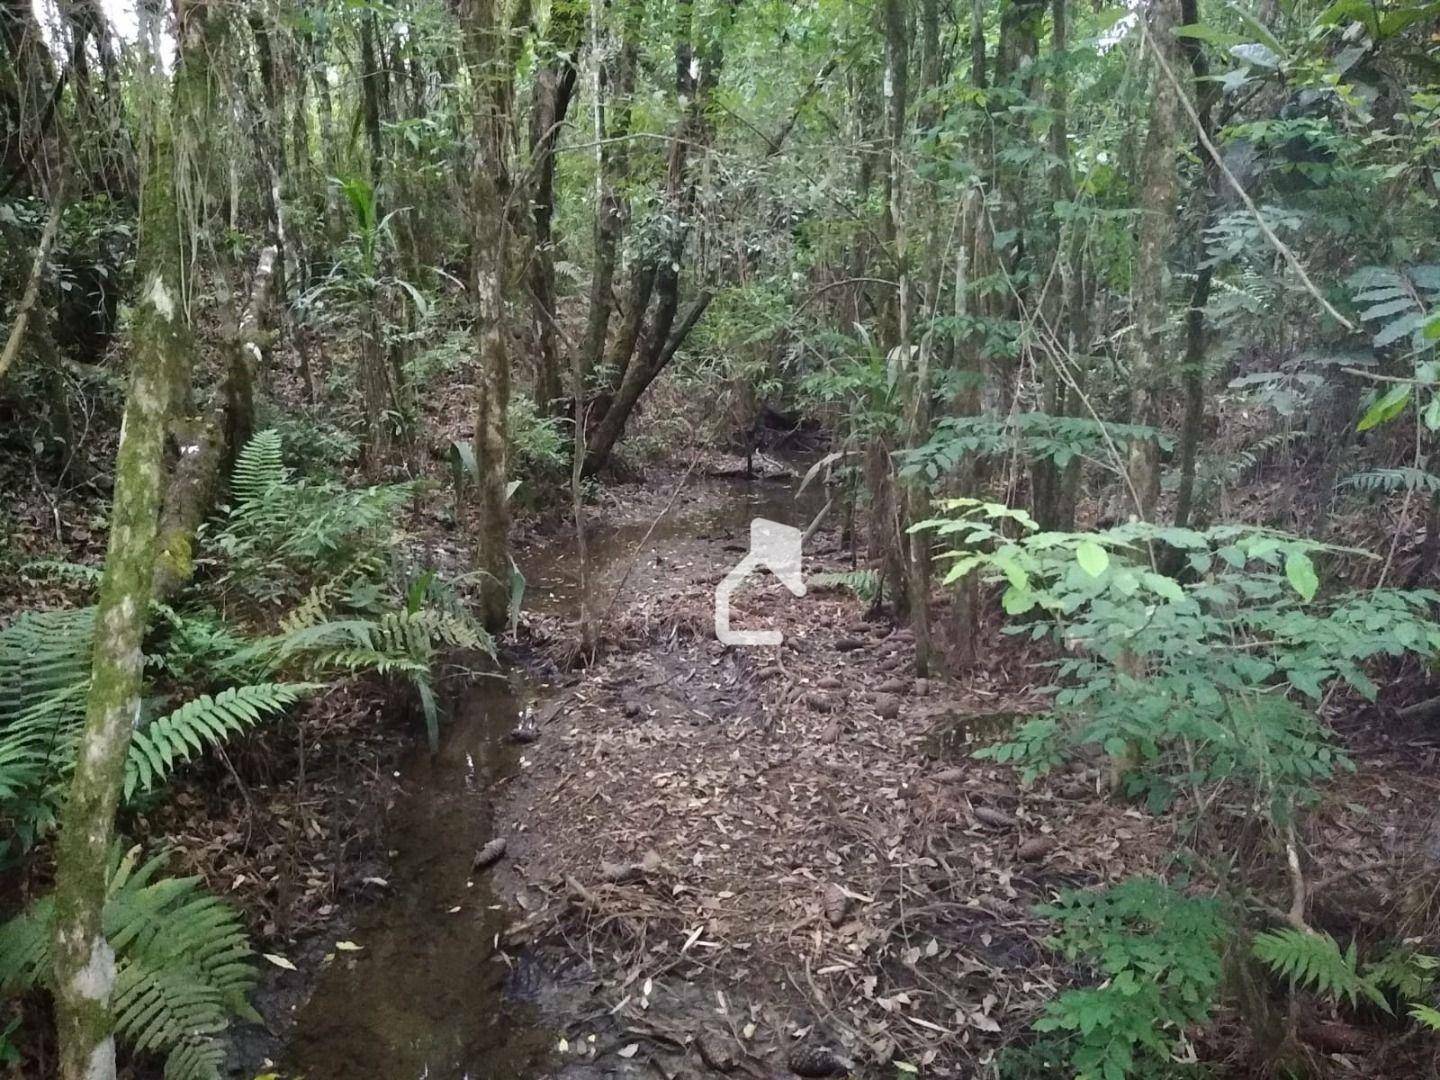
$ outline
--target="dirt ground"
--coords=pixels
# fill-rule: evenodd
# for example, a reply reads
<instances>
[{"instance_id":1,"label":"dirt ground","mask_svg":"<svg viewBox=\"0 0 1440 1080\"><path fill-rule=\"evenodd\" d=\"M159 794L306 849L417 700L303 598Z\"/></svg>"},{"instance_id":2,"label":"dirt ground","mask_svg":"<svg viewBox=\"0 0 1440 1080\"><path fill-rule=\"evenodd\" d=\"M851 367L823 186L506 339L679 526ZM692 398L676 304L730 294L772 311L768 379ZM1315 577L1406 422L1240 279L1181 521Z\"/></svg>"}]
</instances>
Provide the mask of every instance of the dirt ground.
<instances>
[{"instance_id":1,"label":"dirt ground","mask_svg":"<svg viewBox=\"0 0 1440 1080\"><path fill-rule=\"evenodd\" d=\"M796 599L772 579L743 594L736 625L783 629L779 648L724 649L711 625L713 586L738 558L746 537L738 520L717 527L705 502L735 498L711 486L671 513L679 527L635 554L636 567L604 623L601 654L548 710L497 810L497 828L511 844L498 878L517 915L505 938L508 954L537 956L545 970L580 974L593 1004L584 1014L557 1017L557 1071L609 1055L603 1075L694 1076L733 1069L753 1076L826 1075L976 1075L1004 1043L1024 1036L1047 996L1083 977L1045 947L1046 925L1032 910L1058 891L1171 868L1185 816L1160 817L1102 796L1099 769L1081 764L1025 790L1010 770L972 759L969 752L1043 704L1044 658L995 633L964 682L913 678L913 637L842 588L816 589ZM1330 859L1315 869L1317 922L1372 940L1426 920L1399 900L1381 910L1375 896L1406 897L1402 880L1437 793L1434 731L1403 739L1409 753L1357 736L1358 773L1336 785L1310 822L1307 838ZM1415 1075L1419 1058L1382 1029L1362 1030L1333 1017L1305 1032L1333 1075ZM1232 1076L1254 1075L1264 1067L1239 1017L1224 1016L1196 1050ZM1235 871L1262 882L1275 862L1240 819L1212 825L1241 855ZM542 610L525 618L522 632L558 660L573 647L573 627ZM852 562L834 527L819 531L806 547L806 575L848 569ZM664 484L624 495L606 525L634 527L661 512ZM711 523L691 543L675 540L695 520Z\"/></svg>"},{"instance_id":2,"label":"dirt ground","mask_svg":"<svg viewBox=\"0 0 1440 1080\"><path fill-rule=\"evenodd\" d=\"M1174 868L1184 815L1157 816L1101 795L1100 770L1083 762L1026 790L1009 769L973 759L970 752L1043 704L1047 655L987 625L979 665L962 679L913 677L913 636L843 587L814 585L799 599L768 577L738 593L735 626L783 630L782 646L725 649L713 637L713 587L745 553L753 515L806 525L824 497L793 500L794 481L706 480L704 468L607 488L591 515L591 607L602 619L594 662L574 665L580 570L569 525L553 523L518 536L528 609L502 647L514 684L505 702L481 706L484 750L504 757L468 811L426 789L418 725L399 701L364 683L312 702L298 732L258 734L192 774L140 824L175 843L180 861L246 910L261 952L285 958L296 970L270 965L257 1001L268 1027L241 1031L236 1075L355 1075L353 1069L292 1071L286 1059L317 1032L316 1013L374 991L399 1024L463 1021L488 1028L463 1075L498 1079L747 1076L981 1076L1002 1045L1024 1038L1048 996L1089 977L1045 947L1049 927L1032 909L1059 891ZM1359 769L1330 787L1301 839L1327 861L1310 866L1315 925L1368 943L1429 928L1436 908L1430 855L1440 735L1432 726L1396 727L1386 711L1334 700L1329 711ZM1362 1024L1314 1002L1301 1034L1323 1075L1378 1077L1434 1076L1433 1048L1378 1019ZM1246 1017L1224 1012L1210 1032L1196 1034L1196 1056L1226 1076L1261 1076L1266 1058ZM1283 866L1242 816L1223 816L1210 827L1237 859L1230 873L1284 898ZM806 577L856 566L834 520L806 540ZM451 911L428 867L443 861L445 888L482 890L472 921L426 930ZM506 855L489 869L470 866L470 850L503 836ZM463 559L464 537L452 532L435 543L440 557ZM360 1043L354 1060L374 1060L374 1044Z\"/></svg>"}]
</instances>

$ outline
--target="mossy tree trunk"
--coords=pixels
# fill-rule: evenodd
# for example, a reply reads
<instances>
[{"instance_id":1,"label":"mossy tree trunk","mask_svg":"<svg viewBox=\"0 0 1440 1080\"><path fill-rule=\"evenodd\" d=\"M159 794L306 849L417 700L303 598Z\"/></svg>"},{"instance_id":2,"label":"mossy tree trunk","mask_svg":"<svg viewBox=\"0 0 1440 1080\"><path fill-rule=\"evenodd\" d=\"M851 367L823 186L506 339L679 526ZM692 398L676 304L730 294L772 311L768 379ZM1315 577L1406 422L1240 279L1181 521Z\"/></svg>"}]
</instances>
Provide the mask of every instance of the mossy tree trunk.
<instances>
[{"instance_id":1,"label":"mossy tree trunk","mask_svg":"<svg viewBox=\"0 0 1440 1080\"><path fill-rule=\"evenodd\" d=\"M1201 130L1195 149L1197 159L1202 162L1199 227L1194 232L1191 247L1196 268L1189 302L1185 315L1185 349L1181 372L1185 404L1180 447L1180 476L1174 520L1179 527L1189 526L1195 505L1196 467L1205 419L1204 364L1207 347L1206 310L1211 292L1215 267L1206 257L1204 238L1213 224L1220 201L1222 182L1216 162L1205 150L1204 140L1213 139L1215 124L1214 114L1219 85L1211 79L1204 45L1197 39L1187 37L1180 42L1180 48L1191 65L1194 83L1194 99ZM1180 0L1182 23L1189 26L1199 22L1198 0Z\"/></svg>"},{"instance_id":2,"label":"mossy tree trunk","mask_svg":"<svg viewBox=\"0 0 1440 1080\"><path fill-rule=\"evenodd\" d=\"M917 448L928 439L930 424L930 334L914 342L917 289L910 243L912 208L908 181L910 141L908 128L910 44L908 16L904 0L886 0L884 7L885 35L885 65L884 84L888 157L885 183L886 195L885 233L894 267L897 286L891 315L886 320L889 336L885 339L900 375L896 385L902 403L901 440L907 449ZM930 664L930 554L928 542L907 533L908 524L928 518L929 498L927 482L923 475L907 482L896 476L900 510L894 542L903 566L904 582L897 581L897 607L906 607L915 637L915 667L917 675L928 676ZM938 9L926 0L921 13L922 93L927 89L926 78L938 78Z\"/></svg>"},{"instance_id":3,"label":"mossy tree trunk","mask_svg":"<svg viewBox=\"0 0 1440 1080\"><path fill-rule=\"evenodd\" d=\"M62 1080L105 1080L116 1075L110 999L114 983L114 957L103 933L106 871L133 724L141 708L142 645L151 593L163 471L163 441L175 387L184 383L191 352L182 288L182 244L175 179L177 158L176 131L185 127L173 113L196 96L185 92L186 83L204 78L205 5L201 0L181 0L178 11L182 48L172 105L164 103L166 81L156 56L150 56L149 84L156 89L137 260L139 287L132 332L132 369L116 467L109 547L97 609L95 645L85 723L58 842L53 982ZM148 4L142 15L158 24L159 11Z\"/></svg>"},{"instance_id":4,"label":"mossy tree trunk","mask_svg":"<svg viewBox=\"0 0 1440 1080\"><path fill-rule=\"evenodd\" d=\"M474 450L476 463L479 524L476 539L476 565L482 572L479 618L492 630L503 625L507 616L510 570L508 543L509 519L506 485L508 446L506 424L511 378L506 321L505 290L510 278L510 237L507 211L511 184L507 157L511 129L513 88L504 14L499 0L465 0L462 17L474 95L473 140L474 158L470 183L471 290L475 307L479 365L476 398Z\"/></svg>"},{"instance_id":5,"label":"mossy tree trunk","mask_svg":"<svg viewBox=\"0 0 1440 1080\"><path fill-rule=\"evenodd\" d=\"M1138 238L1132 289L1136 329L1135 338L1133 423L1145 425L1158 424L1161 400L1169 384L1171 372L1165 356L1164 330L1167 314L1168 275L1165 257L1173 230L1177 177L1174 149L1177 135L1179 104L1171 79L1161 67L1162 62L1175 71L1178 54L1174 32L1178 11L1176 0L1156 0L1142 29L1152 64L1149 123L1139 167L1140 177ZM1159 445L1155 439L1137 439L1132 446L1127 467L1139 518L1153 520L1160 489Z\"/></svg>"}]
</instances>

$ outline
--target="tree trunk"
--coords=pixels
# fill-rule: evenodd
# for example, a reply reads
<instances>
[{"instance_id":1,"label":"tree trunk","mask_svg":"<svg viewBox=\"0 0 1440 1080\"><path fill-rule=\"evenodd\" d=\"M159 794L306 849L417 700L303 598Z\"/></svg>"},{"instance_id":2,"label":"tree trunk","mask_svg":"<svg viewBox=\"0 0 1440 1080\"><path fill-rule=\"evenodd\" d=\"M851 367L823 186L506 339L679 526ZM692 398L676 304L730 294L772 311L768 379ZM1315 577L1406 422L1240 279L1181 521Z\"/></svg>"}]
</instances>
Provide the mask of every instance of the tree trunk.
<instances>
[{"instance_id":1,"label":"tree trunk","mask_svg":"<svg viewBox=\"0 0 1440 1080\"><path fill-rule=\"evenodd\" d=\"M398 401L397 388L391 386L381 329L380 297L374 283L377 272L376 260L373 256L368 267L365 327L361 344L361 384L366 420L365 460L368 473L374 476L378 474L391 449L391 424L386 414L388 405ZM384 154L381 130L381 99L383 76L377 57L375 11L365 12L360 25L361 56L362 110L368 145L369 179L373 202L372 218L377 223L383 219L386 200L381 196L384 177ZM378 233L368 241L374 250L379 241Z\"/></svg>"},{"instance_id":2,"label":"tree trunk","mask_svg":"<svg viewBox=\"0 0 1440 1080\"><path fill-rule=\"evenodd\" d=\"M1137 249L1132 289L1135 319L1134 396L1132 423L1155 426L1160 418L1160 399L1166 391L1170 372L1164 356L1168 274L1166 256L1173 227L1177 178L1174 149L1177 131L1178 103L1173 87L1157 61L1152 64L1149 124L1140 163L1140 192ZM1128 472L1137 514L1142 520L1153 520L1160 489L1159 445L1156 439L1135 439L1130 452ZM1176 0L1154 0L1141 31L1153 47L1152 53L1174 68Z\"/></svg>"},{"instance_id":3,"label":"tree trunk","mask_svg":"<svg viewBox=\"0 0 1440 1080\"><path fill-rule=\"evenodd\" d=\"M479 367L476 400L474 451L476 460L479 522L476 539L476 564L485 576L481 583L479 617L489 629L498 630L506 621L511 570L508 546L509 511L507 505L507 417L511 377L505 314L505 293L510 277L510 242L506 209L511 189L507 157L512 116L512 88L506 30L498 0L465 0L463 10L464 31L474 86L474 158L470 188L471 285L475 307Z\"/></svg>"},{"instance_id":4,"label":"tree trunk","mask_svg":"<svg viewBox=\"0 0 1440 1080\"><path fill-rule=\"evenodd\" d=\"M631 306L613 358L615 392L587 449L584 474L593 475L605 467L641 395L668 363L704 313L713 295L709 290L702 291L677 324L682 267L694 215L697 183L691 174L690 150L703 145L707 134L706 107L723 62L715 34L705 55L695 53L693 0L677 0L674 48L676 97L683 107L667 158L665 201L669 235L657 258L638 263L633 277ZM653 291L656 309L644 336L644 346L631 354L640 336L639 326Z\"/></svg>"},{"instance_id":5,"label":"tree trunk","mask_svg":"<svg viewBox=\"0 0 1440 1080\"><path fill-rule=\"evenodd\" d=\"M333 181L339 171L333 102L323 43L312 40L311 61L313 65L312 75L316 97L322 164L325 171L324 182L324 218L326 239L333 245L338 243L344 232L338 191Z\"/></svg>"},{"instance_id":6,"label":"tree trunk","mask_svg":"<svg viewBox=\"0 0 1440 1080\"><path fill-rule=\"evenodd\" d=\"M886 127L888 154L885 181L886 201L885 230L897 283L893 315L889 320L893 336L887 340L892 361L900 373L896 388L902 404L902 441L907 450L922 446L929 437L930 336L912 345L915 298L909 243L907 172L909 83L909 38L904 0L888 0L884 3ZM926 478L919 476L908 482L893 476L900 497L893 545L902 562L904 579L896 601L908 601L908 612L915 637L915 666L917 676L928 676L930 665L930 544L908 534L908 524L928 517L929 498ZM921 19L922 93L925 76L938 77L938 9L932 0L925 0Z\"/></svg>"},{"instance_id":7,"label":"tree trunk","mask_svg":"<svg viewBox=\"0 0 1440 1080\"><path fill-rule=\"evenodd\" d=\"M584 475L591 476L604 467L624 431L628 419L644 393L673 357L685 338L703 315L713 296L708 290L697 297L660 349L648 349L645 356L636 358L627 368L624 377L596 429L592 444L587 446Z\"/></svg>"},{"instance_id":8,"label":"tree trunk","mask_svg":"<svg viewBox=\"0 0 1440 1080\"><path fill-rule=\"evenodd\" d=\"M536 72L530 131L531 168L533 180L532 219L534 254L530 266L530 289L537 353L534 395L536 406L543 416L556 414L563 395L558 339L553 238L555 147L572 99L578 74L573 55L581 40L578 12L562 19L557 8L551 31L556 53Z\"/></svg>"},{"instance_id":9,"label":"tree trunk","mask_svg":"<svg viewBox=\"0 0 1440 1080\"><path fill-rule=\"evenodd\" d=\"M180 450L168 480L160 519L153 593L156 600L166 601L191 577L194 568L193 549L197 530L213 509L238 452L255 431L254 380L262 352L263 322L277 274L277 247L269 246L260 253L249 299L232 330L226 376L207 415L193 417L171 423L170 432Z\"/></svg>"},{"instance_id":10,"label":"tree trunk","mask_svg":"<svg viewBox=\"0 0 1440 1080\"><path fill-rule=\"evenodd\" d=\"M170 118L163 109L153 112L149 168L141 214L137 272L140 286L132 330L132 371L116 467L109 547L96 613L96 639L85 723L57 844L53 965L56 1020L62 1080L114 1080L115 1068L111 999L114 983L114 958L103 932L107 864L132 728L141 706L142 645L151 593L166 423L174 386L183 380L192 354L181 290L182 252L176 201L176 129L185 117ZM185 84L204 79L206 8L197 0L179 4L181 58L175 79L176 104L194 100ZM157 57L151 56L149 77L160 84L164 78ZM157 21L160 12L148 5L142 16Z\"/></svg>"},{"instance_id":11,"label":"tree trunk","mask_svg":"<svg viewBox=\"0 0 1440 1080\"><path fill-rule=\"evenodd\" d=\"M1219 201L1221 179L1215 159L1207 152L1203 139L1198 139L1197 160L1204 162L1201 223L1195 231L1192 246L1196 267L1194 283L1185 319L1186 337L1182 371L1185 405L1180 444L1180 475L1174 521L1177 526L1188 527L1194 511L1196 467L1204 424L1204 363L1206 351L1206 311L1212 286L1214 266L1200 264L1205 259L1206 249L1204 238L1213 221ZM1216 85L1209 77L1208 62L1201 41L1187 37L1179 45L1189 61L1194 78L1196 109L1204 136L1213 140L1213 112L1217 94ZM1184 25L1192 25L1199 21L1197 0L1181 0L1181 18Z\"/></svg>"},{"instance_id":12,"label":"tree trunk","mask_svg":"<svg viewBox=\"0 0 1440 1080\"><path fill-rule=\"evenodd\" d=\"M619 242L627 219L628 204L619 191L627 170L629 151L625 138L630 134L639 18L642 12L639 4L626 4L622 25L622 35L613 60L602 46L601 12L592 13L592 49L596 66L593 93L593 127L596 146L596 190L595 251L585 333L581 348L584 394L589 395L599 366L604 358L608 327L612 316L614 280L617 266ZM633 334L626 348L626 359L635 346ZM645 286L647 304L649 285ZM643 319L643 308L637 319Z\"/></svg>"}]
</instances>

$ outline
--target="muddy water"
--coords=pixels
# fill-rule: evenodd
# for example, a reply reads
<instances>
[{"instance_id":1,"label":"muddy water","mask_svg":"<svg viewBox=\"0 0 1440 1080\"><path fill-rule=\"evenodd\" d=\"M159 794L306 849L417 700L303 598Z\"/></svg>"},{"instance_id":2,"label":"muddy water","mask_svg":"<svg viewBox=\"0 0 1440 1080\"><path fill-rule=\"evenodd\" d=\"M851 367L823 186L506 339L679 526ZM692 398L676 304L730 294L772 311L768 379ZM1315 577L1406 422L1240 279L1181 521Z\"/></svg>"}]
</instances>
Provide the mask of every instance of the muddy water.
<instances>
[{"instance_id":1,"label":"muddy water","mask_svg":"<svg viewBox=\"0 0 1440 1080\"><path fill-rule=\"evenodd\" d=\"M476 678L460 694L436 755L418 749L401 768L405 798L385 833L395 853L387 900L366 911L351 936L360 951L336 951L321 971L310 999L300 1010L284 1065L307 1080L371 1077L387 1080L532 1080L546 1075L555 1036L538 1009L506 991L527 982L503 962L496 940L510 917L488 886L486 874L472 872L473 855L492 837L493 804L501 788L515 775L521 749L509 739L523 708L540 709L557 691L514 672ZM713 576L714 569L739 560L748 543L750 519L759 515L803 528L816 510L812 493L797 504L791 482L720 483L693 481L636 553L652 522L647 515L595 533L590 542L592 586L602 608L633 563L626 594L652 587L658 577ZM571 543L557 541L521 560L527 583L526 607L573 618L579 606L579 574Z\"/></svg>"}]
</instances>

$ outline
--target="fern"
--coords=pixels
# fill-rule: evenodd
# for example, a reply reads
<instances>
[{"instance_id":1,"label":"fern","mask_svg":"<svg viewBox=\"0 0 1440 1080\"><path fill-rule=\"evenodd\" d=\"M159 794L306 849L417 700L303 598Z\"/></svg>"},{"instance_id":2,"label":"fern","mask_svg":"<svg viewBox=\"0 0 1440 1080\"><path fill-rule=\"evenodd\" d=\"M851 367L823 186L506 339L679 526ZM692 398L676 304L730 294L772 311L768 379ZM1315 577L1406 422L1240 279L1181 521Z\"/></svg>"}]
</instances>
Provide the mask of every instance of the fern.
<instances>
[{"instance_id":1,"label":"fern","mask_svg":"<svg viewBox=\"0 0 1440 1080\"><path fill-rule=\"evenodd\" d=\"M233 501L222 529L216 534L216 546L229 558L229 570L218 580L221 585L233 583L258 600L270 603L294 592L296 583L346 581L380 578L387 553L394 548L396 512L415 494L413 484L384 485L354 490L296 478L283 466L279 434L271 430L254 435L238 458L232 487Z\"/></svg>"},{"instance_id":2,"label":"fern","mask_svg":"<svg viewBox=\"0 0 1440 1080\"><path fill-rule=\"evenodd\" d=\"M256 980L245 930L232 908L201 890L198 878L157 877L167 858L163 854L137 867L139 848L112 860L104 918L105 935L117 958L113 999L118 1036L137 1051L167 1053L165 1076L174 1080L214 1080L220 1076L225 1052L215 1037L225 1030L231 1016L259 1020L245 999ZM50 947L54 916L53 897L37 900L26 912L0 927L0 988L13 993L48 984L51 977Z\"/></svg>"},{"instance_id":3,"label":"fern","mask_svg":"<svg viewBox=\"0 0 1440 1080\"><path fill-rule=\"evenodd\" d=\"M276 671L296 666L311 676L369 671L387 677L402 677L409 681L419 697L432 750L438 745L439 710L434 692L432 674L439 650L449 648L480 651L493 655L493 638L481 627L461 612L436 610L393 611L376 618L325 619L318 605L304 606L285 620L280 634L257 643L253 650L266 656Z\"/></svg>"},{"instance_id":4,"label":"fern","mask_svg":"<svg viewBox=\"0 0 1440 1080\"><path fill-rule=\"evenodd\" d=\"M1421 264L1402 268L1373 266L1361 268L1347 282L1357 306L1361 306L1360 319L1374 327L1373 347L1379 349L1407 340L1416 353L1432 345L1425 331L1432 320L1432 308L1440 299L1440 265Z\"/></svg>"},{"instance_id":5,"label":"fern","mask_svg":"<svg viewBox=\"0 0 1440 1080\"><path fill-rule=\"evenodd\" d=\"M277 490L290 482L290 475L283 463L281 437L277 431L271 429L256 433L244 446L237 456L230 482L232 496L240 507L254 506L261 503Z\"/></svg>"},{"instance_id":6,"label":"fern","mask_svg":"<svg viewBox=\"0 0 1440 1080\"><path fill-rule=\"evenodd\" d=\"M94 608L25 613L0 633L0 814L7 818L23 849L54 826L59 784L64 775L55 763L68 761L70 744L82 720L89 680Z\"/></svg>"},{"instance_id":7,"label":"fern","mask_svg":"<svg viewBox=\"0 0 1440 1080\"><path fill-rule=\"evenodd\" d=\"M24 613L11 626L0 632L0 717L16 717L41 707L55 695L88 681L95 609L88 608Z\"/></svg>"},{"instance_id":8,"label":"fern","mask_svg":"<svg viewBox=\"0 0 1440 1080\"><path fill-rule=\"evenodd\" d=\"M1418 1003L1413 1003L1410 1010L1410 1015L1422 1025L1434 1031L1440 1031L1440 1010Z\"/></svg>"},{"instance_id":9,"label":"fern","mask_svg":"<svg viewBox=\"0 0 1440 1080\"><path fill-rule=\"evenodd\" d=\"M859 599L867 601L873 599L879 588L879 573L872 569L854 571L818 573L810 576L808 582L815 588L843 587L855 594Z\"/></svg>"},{"instance_id":10,"label":"fern","mask_svg":"<svg viewBox=\"0 0 1440 1080\"><path fill-rule=\"evenodd\" d=\"M0 633L0 811L23 849L51 830L72 768L89 684L94 610L86 608L25 614ZM125 797L148 791L207 745L216 745L291 704L313 687L296 683L259 682L226 688L213 696L205 694L136 729L126 764ZM171 652L160 658L160 666L179 672L201 666L191 677L245 671L242 640L220 623L181 616L166 607L160 613L171 629Z\"/></svg>"},{"instance_id":11,"label":"fern","mask_svg":"<svg viewBox=\"0 0 1440 1080\"><path fill-rule=\"evenodd\" d=\"M1236 482L1249 472L1255 469L1266 459L1278 451L1306 438L1308 434L1303 429L1276 431L1257 440L1249 446L1231 455L1228 469L1230 481Z\"/></svg>"},{"instance_id":12,"label":"fern","mask_svg":"<svg viewBox=\"0 0 1440 1080\"><path fill-rule=\"evenodd\" d=\"M1429 995L1435 984L1436 974L1440 969L1440 957L1419 952L1409 945L1405 944L1388 950L1378 959L1366 965L1363 972L1365 977L1379 988L1392 990L1401 997L1413 1001Z\"/></svg>"},{"instance_id":13,"label":"fern","mask_svg":"<svg viewBox=\"0 0 1440 1080\"><path fill-rule=\"evenodd\" d=\"M1393 1011L1374 981L1358 973L1355 944L1343 952L1333 938L1324 933L1308 933L1291 927L1256 935L1253 947L1253 954L1278 975L1287 979L1294 985L1310 990L1331 1001L1348 1000L1353 1008L1362 996L1387 1012Z\"/></svg>"},{"instance_id":14,"label":"fern","mask_svg":"<svg viewBox=\"0 0 1440 1080\"><path fill-rule=\"evenodd\" d=\"M1376 469L1352 475L1343 479L1339 484L1368 494L1387 493L1406 491L1433 493L1440 492L1440 476L1414 467Z\"/></svg>"},{"instance_id":15,"label":"fern","mask_svg":"<svg viewBox=\"0 0 1440 1080\"><path fill-rule=\"evenodd\" d=\"M203 752L205 745L217 746L252 727L266 715L283 711L316 685L301 683L263 683L229 688L213 696L204 694L134 732L126 764L124 793L127 800L137 791L149 792L157 782L167 778L177 763L188 761L194 753Z\"/></svg>"}]
</instances>

